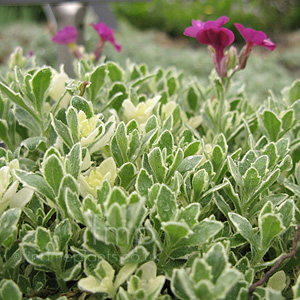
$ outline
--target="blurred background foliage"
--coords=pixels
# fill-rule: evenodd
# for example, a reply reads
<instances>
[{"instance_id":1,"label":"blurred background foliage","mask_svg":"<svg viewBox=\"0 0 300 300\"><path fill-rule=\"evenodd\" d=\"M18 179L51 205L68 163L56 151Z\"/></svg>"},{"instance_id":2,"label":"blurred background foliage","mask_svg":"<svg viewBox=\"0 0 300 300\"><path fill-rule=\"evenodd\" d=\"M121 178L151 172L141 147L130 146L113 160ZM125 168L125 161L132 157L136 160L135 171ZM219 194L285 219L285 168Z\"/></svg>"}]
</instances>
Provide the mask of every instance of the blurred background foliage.
<instances>
[{"instance_id":1,"label":"blurred background foliage","mask_svg":"<svg viewBox=\"0 0 300 300\"><path fill-rule=\"evenodd\" d=\"M183 35L184 28L191 26L191 19L214 20L223 15L227 15L231 21L225 26L233 29L237 39L236 46L243 47L243 41L233 24L237 22L254 29L266 31L268 35L277 45L276 51L272 52L255 47L246 69L234 78L246 82L246 91L249 97L261 101L267 97L270 89L278 95L283 87L292 83L294 79L300 76L300 0L196 0L153 0L144 2L116 2L111 7L114 12L119 23L119 29L116 33L116 40L123 45L123 52L117 53L110 44L105 47L104 54L107 58L115 61L125 67L128 61L147 64L151 70L160 67L166 68L174 67L188 75L197 76L197 79L206 83L213 66L206 47L198 44L195 39ZM6 67L5 63L16 46L23 46L25 54L33 51L39 65L50 65L57 68L57 46L50 41L53 34L47 24L42 6L0 6L0 73ZM93 51L99 37L88 24L93 21L93 14L87 16L85 35L87 51Z\"/></svg>"},{"instance_id":2,"label":"blurred background foliage","mask_svg":"<svg viewBox=\"0 0 300 300\"><path fill-rule=\"evenodd\" d=\"M113 5L115 13L120 17L125 19L135 26L142 29L149 28L153 28L166 31L169 35L176 36L181 34L186 27L190 25L190 20L193 19L205 21L216 19L223 15L230 16L229 28L233 29L233 23L241 23L245 26L270 33L280 30L290 30L299 28L300 24L300 0L223 0L218 1L212 0L154 0L149 2L139 3L117 3Z\"/></svg>"}]
</instances>

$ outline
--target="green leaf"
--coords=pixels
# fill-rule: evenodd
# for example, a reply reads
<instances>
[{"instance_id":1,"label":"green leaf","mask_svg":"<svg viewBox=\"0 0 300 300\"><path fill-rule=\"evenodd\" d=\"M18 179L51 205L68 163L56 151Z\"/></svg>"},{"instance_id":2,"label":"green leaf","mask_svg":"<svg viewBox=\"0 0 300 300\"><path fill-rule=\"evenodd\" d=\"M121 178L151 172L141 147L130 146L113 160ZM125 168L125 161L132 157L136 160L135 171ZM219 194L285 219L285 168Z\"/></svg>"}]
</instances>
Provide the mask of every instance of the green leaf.
<instances>
[{"instance_id":1,"label":"green leaf","mask_svg":"<svg viewBox=\"0 0 300 300\"><path fill-rule=\"evenodd\" d=\"M222 196L217 193L214 194L214 199L216 204L221 212L225 215L227 219L229 218L228 215L228 213L232 211L231 207L228 204L224 199Z\"/></svg>"},{"instance_id":2,"label":"green leaf","mask_svg":"<svg viewBox=\"0 0 300 300\"><path fill-rule=\"evenodd\" d=\"M107 222L109 226L116 229L120 228L121 229L123 228L126 222L124 211L118 203L113 203L109 208L107 212Z\"/></svg>"},{"instance_id":3,"label":"green leaf","mask_svg":"<svg viewBox=\"0 0 300 300\"><path fill-rule=\"evenodd\" d=\"M151 187L152 187L153 183L152 177L148 174L146 170L142 168L139 173L137 177L136 186L137 191L143 196L149 195L148 194L148 192Z\"/></svg>"},{"instance_id":4,"label":"green leaf","mask_svg":"<svg viewBox=\"0 0 300 300\"><path fill-rule=\"evenodd\" d=\"M130 162L129 162L122 165L118 172L118 175L120 179L120 185L124 188L126 189L131 186L132 183L136 176L136 169L135 165Z\"/></svg>"},{"instance_id":5,"label":"green leaf","mask_svg":"<svg viewBox=\"0 0 300 300\"><path fill-rule=\"evenodd\" d=\"M211 271L212 269L210 265L203 259L198 258L194 260L191 271L191 277L193 278L194 282L199 282L202 280L207 280L211 281Z\"/></svg>"},{"instance_id":6,"label":"green leaf","mask_svg":"<svg viewBox=\"0 0 300 300\"><path fill-rule=\"evenodd\" d=\"M21 146L22 146L26 147L29 151L33 151L40 147L41 149L41 147L45 148L46 146L47 138L42 136L34 136L36 137L31 137L26 139L21 142Z\"/></svg>"},{"instance_id":7,"label":"green leaf","mask_svg":"<svg viewBox=\"0 0 300 300\"><path fill-rule=\"evenodd\" d=\"M100 203L101 207L105 207L103 206L104 202L107 200L109 193L110 195L111 188L110 184L107 180L103 180L100 186L97 190L97 196L96 198L99 205Z\"/></svg>"},{"instance_id":8,"label":"green leaf","mask_svg":"<svg viewBox=\"0 0 300 300\"><path fill-rule=\"evenodd\" d=\"M48 249L48 244L52 242L51 234L50 231L42 227L38 227L36 230L36 244L39 248L41 251L46 252L50 249ZM52 251L55 249L51 249Z\"/></svg>"},{"instance_id":9,"label":"green leaf","mask_svg":"<svg viewBox=\"0 0 300 300\"><path fill-rule=\"evenodd\" d=\"M123 190L122 189L118 187L114 187L111 192L110 196L106 203L107 210L113 203L117 203L121 205L126 205L127 203L127 197Z\"/></svg>"},{"instance_id":10,"label":"green leaf","mask_svg":"<svg viewBox=\"0 0 300 300\"><path fill-rule=\"evenodd\" d=\"M193 233L186 238L182 240L178 243L177 247L182 246L189 246L202 244L206 242L211 238L217 234L223 227L223 226L222 222L217 221L206 218L198 224L193 227Z\"/></svg>"},{"instance_id":11,"label":"green leaf","mask_svg":"<svg viewBox=\"0 0 300 300\"><path fill-rule=\"evenodd\" d=\"M273 166L279 157L277 150L277 148L274 142L270 143L263 149L262 155L267 155L269 158L269 168Z\"/></svg>"},{"instance_id":12,"label":"green leaf","mask_svg":"<svg viewBox=\"0 0 300 300\"><path fill-rule=\"evenodd\" d=\"M282 123L281 121L273 111L269 110L265 110L264 112L260 114L260 118L263 124L265 131L266 129L266 134L267 134L271 141L277 141L280 131L281 133L282 127Z\"/></svg>"},{"instance_id":13,"label":"green leaf","mask_svg":"<svg viewBox=\"0 0 300 300\"><path fill-rule=\"evenodd\" d=\"M267 180L264 180L256 191L252 198L253 199L254 199L260 194L272 185L278 178L280 174L280 170L278 169L277 169L269 175L266 179ZM251 201L252 200L249 200L249 204Z\"/></svg>"},{"instance_id":14,"label":"green leaf","mask_svg":"<svg viewBox=\"0 0 300 300\"><path fill-rule=\"evenodd\" d=\"M0 119L0 139L6 143L9 143L8 130L7 121L5 120Z\"/></svg>"},{"instance_id":15,"label":"green leaf","mask_svg":"<svg viewBox=\"0 0 300 300\"><path fill-rule=\"evenodd\" d=\"M238 185L242 187L244 185L242 176L241 175L238 169L238 168L230 156L228 158L228 163L230 172L232 175L234 179L237 184Z\"/></svg>"},{"instance_id":16,"label":"green leaf","mask_svg":"<svg viewBox=\"0 0 300 300\"><path fill-rule=\"evenodd\" d=\"M184 154L181 148L180 148L176 151L175 156L175 158L174 158L172 163L169 169L167 176L167 180L168 180L172 177L179 166L182 162L184 158Z\"/></svg>"},{"instance_id":17,"label":"green leaf","mask_svg":"<svg viewBox=\"0 0 300 300\"><path fill-rule=\"evenodd\" d=\"M42 166L42 172L48 184L51 186L55 193L57 195L64 173L63 167L61 162L55 154L52 154L43 161Z\"/></svg>"},{"instance_id":18,"label":"green leaf","mask_svg":"<svg viewBox=\"0 0 300 300\"><path fill-rule=\"evenodd\" d=\"M261 231L261 245L262 251L267 251L267 250L270 246L274 238L280 234L285 228L279 216L271 213L267 213L260 217L258 221L259 223L259 227Z\"/></svg>"},{"instance_id":19,"label":"green leaf","mask_svg":"<svg viewBox=\"0 0 300 300\"><path fill-rule=\"evenodd\" d=\"M116 137L116 141L121 152L122 157L124 162L127 162L128 160L127 154L128 146L128 139L126 133L126 127L124 122L122 122L118 125L115 136Z\"/></svg>"},{"instance_id":20,"label":"green leaf","mask_svg":"<svg viewBox=\"0 0 300 300\"><path fill-rule=\"evenodd\" d=\"M250 168L249 168L243 177L244 185L243 189L247 197L252 194L253 194L255 190L258 186L260 184L261 178L259 175L258 171L253 167L252 167Z\"/></svg>"},{"instance_id":21,"label":"green leaf","mask_svg":"<svg viewBox=\"0 0 300 300\"><path fill-rule=\"evenodd\" d=\"M140 143L140 145L138 149L136 150L135 155L132 156L131 161L134 162L135 162L138 157L142 155L142 153L149 143L153 136L157 133L157 129L153 129L146 133L146 134L142 139Z\"/></svg>"},{"instance_id":22,"label":"green leaf","mask_svg":"<svg viewBox=\"0 0 300 300\"><path fill-rule=\"evenodd\" d=\"M287 130L290 129L290 128L293 124L295 120L295 116L294 118L295 113L294 110L290 109L291 110L286 111L282 117L282 126L283 130Z\"/></svg>"},{"instance_id":23,"label":"green leaf","mask_svg":"<svg viewBox=\"0 0 300 300\"><path fill-rule=\"evenodd\" d=\"M148 251L145 247L139 245L129 252L126 256L121 258L121 263L125 265L128 264L138 264L143 262L146 260L150 253Z\"/></svg>"},{"instance_id":24,"label":"green leaf","mask_svg":"<svg viewBox=\"0 0 300 300\"><path fill-rule=\"evenodd\" d=\"M200 96L198 91L192 86L191 86L188 91L187 98L188 103L190 108L191 108L194 112L199 104Z\"/></svg>"},{"instance_id":25,"label":"green leaf","mask_svg":"<svg viewBox=\"0 0 300 300\"><path fill-rule=\"evenodd\" d=\"M70 129L62 122L51 115L51 123L54 129L58 136L60 136L66 145L67 145L70 149L73 145L72 135Z\"/></svg>"},{"instance_id":26,"label":"green leaf","mask_svg":"<svg viewBox=\"0 0 300 300\"><path fill-rule=\"evenodd\" d=\"M297 279L295 284L292 289L293 289L293 293L295 299L296 298L300 297L300 274Z\"/></svg>"},{"instance_id":27,"label":"green leaf","mask_svg":"<svg viewBox=\"0 0 300 300\"><path fill-rule=\"evenodd\" d=\"M118 111L121 107L124 100L128 98L128 93L127 88L123 83L115 82L109 92L109 102L105 105L105 109L109 107L112 108L113 108Z\"/></svg>"},{"instance_id":28,"label":"green leaf","mask_svg":"<svg viewBox=\"0 0 300 300\"><path fill-rule=\"evenodd\" d=\"M224 154L222 149L219 145L215 145L213 149L213 151L211 157L211 161L213 165L213 168L214 172L218 173L220 171L223 164L224 158Z\"/></svg>"},{"instance_id":29,"label":"green leaf","mask_svg":"<svg viewBox=\"0 0 300 300\"><path fill-rule=\"evenodd\" d=\"M178 222L170 221L168 222L162 222L162 227L164 231L168 234L169 240L170 242L169 247L172 248L183 238L187 236L191 232L187 224Z\"/></svg>"},{"instance_id":30,"label":"green leaf","mask_svg":"<svg viewBox=\"0 0 300 300\"><path fill-rule=\"evenodd\" d=\"M11 280L3 279L0 283L0 298L4 300L22 300L23 298L22 292L20 290L18 286L15 282Z\"/></svg>"},{"instance_id":31,"label":"green leaf","mask_svg":"<svg viewBox=\"0 0 300 300\"><path fill-rule=\"evenodd\" d=\"M55 197L55 195L51 187L50 186L43 177L37 174L31 172L27 172L20 170L15 170L15 174L17 178L23 185L28 187L34 190L35 191L40 193L45 196L49 199L53 201L54 201Z\"/></svg>"},{"instance_id":32,"label":"green leaf","mask_svg":"<svg viewBox=\"0 0 300 300\"><path fill-rule=\"evenodd\" d=\"M31 80L32 90L35 97L35 107L41 116L43 112L44 113L43 109L45 100L48 95L48 91L51 83L52 73L50 68L46 66L46 68L39 69L33 76Z\"/></svg>"},{"instance_id":33,"label":"green leaf","mask_svg":"<svg viewBox=\"0 0 300 300\"><path fill-rule=\"evenodd\" d=\"M258 242L257 238L254 233L251 225L247 219L235 213L232 212L228 214L231 222L233 223L237 230L250 244L255 250L258 250Z\"/></svg>"},{"instance_id":34,"label":"green leaf","mask_svg":"<svg viewBox=\"0 0 300 300\"><path fill-rule=\"evenodd\" d=\"M91 85L89 86L90 94L91 94L90 99L93 103L97 101L99 96L98 97L99 92L103 85L105 81L106 76L108 72L106 68L106 65L99 65L91 74L90 79Z\"/></svg>"},{"instance_id":35,"label":"green leaf","mask_svg":"<svg viewBox=\"0 0 300 300\"><path fill-rule=\"evenodd\" d=\"M215 291L214 295L219 299L223 299L232 287L239 281L242 276L242 274L238 271L234 269L226 269L219 277L216 282L215 285Z\"/></svg>"},{"instance_id":36,"label":"green leaf","mask_svg":"<svg viewBox=\"0 0 300 300\"><path fill-rule=\"evenodd\" d=\"M108 73L109 71L108 75L112 82L113 81L122 81L123 77L123 71L120 66L112 62L108 62L107 65Z\"/></svg>"},{"instance_id":37,"label":"green leaf","mask_svg":"<svg viewBox=\"0 0 300 300\"><path fill-rule=\"evenodd\" d=\"M82 270L82 266L81 262L78 262L76 265L68 269L63 272L61 277L65 280L63 281L71 281L78 280L81 274ZM62 300L61 298L65 298L65 300L67 300L67 298L65 297L61 297L57 299L57 300L61 299Z\"/></svg>"},{"instance_id":38,"label":"green leaf","mask_svg":"<svg viewBox=\"0 0 300 300\"><path fill-rule=\"evenodd\" d=\"M65 193L66 205L68 212L73 218L76 222L81 222L79 223L85 224L83 216L80 207L81 209L81 203L79 199L77 194L72 192L69 188L66 188Z\"/></svg>"},{"instance_id":39,"label":"green leaf","mask_svg":"<svg viewBox=\"0 0 300 300\"><path fill-rule=\"evenodd\" d=\"M286 298L282 296L280 291L276 291L271 288L267 288L266 291L266 300L285 300Z\"/></svg>"},{"instance_id":40,"label":"green leaf","mask_svg":"<svg viewBox=\"0 0 300 300\"><path fill-rule=\"evenodd\" d=\"M170 96L172 96L175 92L178 86L178 83L175 77L171 77L167 79L167 84L169 95Z\"/></svg>"},{"instance_id":41,"label":"green leaf","mask_svg":"<svg viewBox=\"0 0 300 300\"><path fill-rule=\"evenodd\" d=\"M94 113L93 114L93 109L91 103L84 98L78 95L72 97L70 102L73 107L77 109L77 111L83 111L88 119L92 117Z\"/></svg>"},{"instance_id":42,"label":"green leaf","mask_svg":"<svg viewBox=\"0 0 300 300\"><path fill-rule=\"evenodd\" d=\"M173 150L173 135L169 132L171 131L165 130L160 136L158 139L157 143L154 143L156 144L152 146L155 147L159 147L162 152L164 148L165 149L167 150L167 155L168 155L172 154Z\"/></svg>"},{"instance_id":43,"label":"green leaf","mask_svg":"<svg viewBox=\"0 0 300 300\"><path fill-rule=\"evenodd\" d=\"M198 222L198 218L200 214L200 204L198 203L193 203L181 209L180 213L178 217L178 220L184 220L186 224L188 224L190 228L193 228Z\"/></svg>"},{"instance_id":44,"label":"green leaf","mask_svg":"<svg viewBox=\"0 0 300 300\"><path fill-rule=\"evenodd\" d=\"M263 178L266 174L269 162L268 156L266 155L262 155L254 162L253 167L257 170L260 177Z\"/></svg>"},{"instance_id":45,"label":"green leaf","mask_svg":"<svg viewBox=\"0 0 300 300\"><path fill-rule=\"evenodd\" d=\"M190 156L183 159L183 160L180 164L177 169L177 171L183 174L187 172L192 170L197 167L200 162L202 161L203 157L202 155L193 155L195 156Z\"/></svg>"},{"instance_id":46,"label":"green leaf","mask_svg":"<svg viewBox=\"0 0 300 300\"><path fill-rule=\"evenodd\" d=\"M294 221L295 215L295 204L293 200L292 199L288 199L278 207L278 211L281 215L283 217L281 217L284 227L288 228Z\"/></svg>"},{"instance_id":47,"label":"green leaf","mask_svg":"<svg viewBox=\"0 0 300 300\"><path fill-rule=\"evenodd\" d=\"M217 280L220 276L227 265L227 257L224 246L219 242L215 244L214 244L204 256L204 259L209 266L210 264L211 268L212 282L216 284Z\"/></svg>"},{"instance_id":48,"label":"green leaf","mask_svg":"<svg viewBox=\"0 0 300 300\"><path fill-rule=\"evenodd\" d=\"M78 193L79 191L79 185L72 175L67 174L63 177L58 194L57 200L57 204L58 204L63 215L66 216L68 215L66 204L67 200L66 199L66 190L67 188L72 191Z\"/></svg>"},{"instance_id":49,"label":"green leaf","mask_svg":"<svg viewBox=\"0 0 300 300\"><path fill-rule=\"evenodd\" d=\"M72 236L71 225L69 219L65 219L56 226L55 229L53 238L55 243L56 243L57 248L59 251L63 251L67 245Z\"/></svg>"},{"instance_id":50,"label":"green leaf","mask_svg":"<svg viewBox=\"0 0 300 300\"><path fill-rule=\"evenodd\" d=\"M120 260L119 254L115 247L111 244L108 244L102 241L98 240L95 241L95 237L89 229L88 229L84 231L84 236L83 238L84 242L83 244L84 248L94 253L98 256L103 258L109 262L112 263L119 263L119 258Z\"/></svg>"},{"instance_id":51,"label":"green leaf","mask_svg":"<svg viewBox=\"0 0 300 300\"><path fill-rule=\"evenodd\" d=\"M48 270L52 267L50 266L49 265L49 261L48 263L43 261L40 257L41 252L40 251L35 244L31 243L23 242L21 245L23 255L27 261L29 263L35 266L46 268L46 270Z\"/></svg>"},{"instance_id":52,"label":"green leaf","mask_svg":"<svg viewBox=\"0 0 300 300\"><path fill-rule=\"evenodd\" d=\"M113 136L112 140L111 138L110 149L112 154L114 158L114 159L119 167L123 165L124 161L123 159L122 152L117 142L117 140L116 136Z\"/></svg>"},{"instance_id":53,"label":"green leaf","mask_svg":"<svg viewBox=\"0 0 300 300\"><path fill-rule=\"evenodd\" d=\"M174 193L165 185L161 185L160 189L158 193L156 201L157 205L157 211L161 221L164 222L173 220L176 214L177 207Z\"/></svg>"},{"instance_id":54,"label":"green leaf","mask_svg":"<svg viewBox=\"0 0 300 300\"><path fill-rule=\"evenodd\" d=\"M18 208L14 208L8 210L3 213L0 219L0 245L3 245L14 234L17 232L17 225L21 214L21 210Z\"/></svg>"},{"instance_id":55,"label":"green leaf","mask_svg":"<svg viewBox=\"0 0 300 300\"><path fill-rule=\"evenodd\" d=\"M174 294L180 299L197 299L197 297L194 292L193 289L194 284L184 269L175 269L173 273L172 279L171 282L171 287Z\"/></svg>"},{"instance_id":56,"label":"green leaf","mask_svg":"<svg viewBox=\"0 0 300 300\"><path fill-rule=\"evenodd\" d=\"M191 143L186 147L186 149L184 151L184 157L192 156L199 152L201 143L199 142L201 141L195 141Z\"/></svg>"},{"instance_id":57,"label":"green leaf","mask_svg":"<svg viewBox=\"0 0 300 300\"><path fill-rule=\"evenodd\" d=\"M27 111L20 107L16 106L14 110L14 111L16 118L21 125L27 128L32 131L35 135L39 136L41 133L41 129L40 124L35 120L37 119L32 118L32 115L27 112Z\"/></svg>"},{"instance_id":58,"label":"green leaf","mask_svg":"<svg viewBox=\"0 0 300 300\"><path fill-rule=\"evenodd\" d=\"M205 280L201 280L203 281L198 282L196 286L195 287L195 292L197 296L198 297L194 299L205 300L211 300L215 299L214 296L214 286L211 281Z\"/></svg>"},{"instance_id":59,"label":"green leaf","mask_svg":"<svg viewBox=\"0 0 300 300\"><path fill-rule=\"evenodd\" d=\"M234 205L236 209L239 214L243 214L241 212L241 201L239 196L238 193L235 192L232 185L228 179L226 178L223 180L229 184L224 187L224 191L226 194L230 199Z\"/></svg>"},{"instance_id":60,"label":"green leaf","mask_svg":"<svg viewBox=\"0 0 300 300\"><path fill-rule=\"evenodd\" d=\"M22 108L30 114L30 115L35 117L36 118L38 117L35 115L34 114L24 101L19 93L16 93L11 89L2 83L0 81L0 90L3 94L5 96L12 102L16 104L18 106Z\"/></svg>"},{"instance_id":61,"label":"green leaf","mask_svg":"<svg viewBox=\"0 0 300 300\"><path fill-rule=\"evenodd\" d=\"M269 287L275 291L283 291L286 286L286 276L284 271L282 270L281 270L272 275L268 281L268 287Z\"/></svg>"},{"instance_id":62,"label":"green leaf","mask_svg":"<svg viewBox=\"0 0 300 300\"><path fill-rule=\"evenodd\" d=\"M164 180L168 169L166 167L164 163L162 153L160 149L161 148L156 147L149 153L148 157L150 166L153 171L156 178L159 183L162 183Z\"/></svg>"},{"instance_id":63,"label":"green leaf","mask_svg":"<svg viewBox=\"0 0 300 300\"><path fill-rule=\"evenodd\" d=\"M201 169L194 174L192 182L194 194L193 197L194 197L194 201L198 201L202 192L204 192L207 188L209 184L209 176L205 169Z\"/></svg>"},{"instance_id":64,"label":"green leaf","mask_svg":"<svg viewBox=\"0 0 300 300\"><path fill-rule=\"evenodd\" d=\"M289 90L289 100L290 104L292 104L299 99L300 99L300 80L296 80L296 82L295 80Z\"/></svg>"},{"instance_id":65,"label":"green leaf","mask_svg":"<svg viewBox=\"0 0 300 300\"><path fill-rule=\"evenodd\" d=\"M78 124L79 126L79 122L78 118L77 113L74 107L70 106L69 107L66 113L66 117L67 123L69 127L73 137L74 141L78 142L79 140L79 129Z\"/></svg>"},{"instance_id":66,"label":"green leaf","mask_svg":"<svg viewBox=\"0 0 300 300\"><path fill-rule=\"evenodd\" d=\"M78 179L81 171L81 161L82 153L80 143L78 143L73 146L68 154L65 159L65 168L66 172L72 176L76 179Z\"/></svg>"}]
</instances>

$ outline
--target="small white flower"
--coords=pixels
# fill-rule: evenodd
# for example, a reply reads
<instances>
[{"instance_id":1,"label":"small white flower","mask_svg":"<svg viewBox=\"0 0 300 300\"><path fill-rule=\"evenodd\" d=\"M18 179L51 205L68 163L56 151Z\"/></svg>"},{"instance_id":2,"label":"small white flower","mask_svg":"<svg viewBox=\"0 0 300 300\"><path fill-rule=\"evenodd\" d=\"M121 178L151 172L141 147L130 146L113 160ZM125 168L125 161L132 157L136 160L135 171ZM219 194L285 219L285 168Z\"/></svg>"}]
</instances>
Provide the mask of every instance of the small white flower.
<instances>
[{"instance_id":1,"label":"small white flower","mask_svg":"<svg viewBox=\"0 0 300 300\"><path fill-rule=\"evenodd\" d=\"M90 193L96 197L96 193L98 186L99 188L103 180L108 180L112 186L113 185L117 176L117 168L115 163L112 157L108 157L110 158L105 159L99 166L94 169L89 170L86 175L81 175L81 188L80 186L81 193L84 197Z\"/></svg>"},{"instance_id":2,"label":"small white flower","mask_svg":"<svg viewBox=\"0 0 300 300\"><path fill-rule=\"evenodd\" d=\"M19 165L17 159L10 162L9 166L5 166L0 169L0 214L2 214L9 205L12 208L16 207L23 208L30 200L32 198L33 192L30 188L24 188L17 192L18 186L19 186L19 182L13 178L13 177L10 173L11 169L15 169ZM14 181L10 184L12 179Z\"/></svg>"},{"instance_id":3,"label":"small white flower","mask_svg":"<svg viewBox=\"0 0 300 300\"><path fill-rule=\"evenodd\" d=\"M80 279L78 283L78 288L81 290L86 291L92 293L106 293L111 296L115 295L114 283L113 283L115 272L111 265L107 262L107 261L103 260L98 264L97 268L102 270L101 275L105 278L96 278L95 276L89 275L88 277Z\"/></svg>"},{"instance_id":4,"label":"small white flower","mask_svg":"<svg viewBox=\"0 0 300 300\"><path fill-rule=\"evenodd\" d=\"M66 73L64 71L64 67L65 66L61 65L59 74L56 70L52 70L53 74L54 72L54 77L53 77L51 86L49 94L55 101L58 101L64 92L65 90L65 86L66 84L70 79ZM60 107L67 108L71 98L71 95L67 92L63 98L60 103Z\"/></svg>"},{"instance_id":5,"label":"small white flower","mask_svg":"<svg viewBox=\"0 0 300 300\"><path fill-rule=\"evenodd\" d=\"M162 111L162 117L165 119L167 119L173 112L177 105L178 104L174 101L169 101L169 102L163 105L162 106L161 113Z\"/></svg>"},{"instance_id":6,"label":"small white flower","mask_svg":"<svg viewBox=\"0 0 300 300\"><path fill-rule=\"evenodd\" d=\"M153 110L155 106L159 101L161 97L162 96L157 96L152 99L149 99L144 102L140 102L136 107L130 100L126 99L122 104L123 110L124 121L127 122L133 119L135 119L140 125L145 124L149 117L153 114Z\"/></svg>"}]
</instances>

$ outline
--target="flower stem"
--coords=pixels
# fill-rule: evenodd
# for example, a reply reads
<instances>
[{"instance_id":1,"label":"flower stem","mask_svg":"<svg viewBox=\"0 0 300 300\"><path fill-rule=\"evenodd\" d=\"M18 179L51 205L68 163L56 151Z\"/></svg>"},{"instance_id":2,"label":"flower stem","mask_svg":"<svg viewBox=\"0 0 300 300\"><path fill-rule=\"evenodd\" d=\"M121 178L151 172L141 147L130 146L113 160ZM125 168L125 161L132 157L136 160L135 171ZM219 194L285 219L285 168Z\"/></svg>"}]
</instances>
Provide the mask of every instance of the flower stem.
<instances>
[{"instance_id":1,"label":"flower stem","mask_svg":"<svg viewBox=\"0 0 300 300\"><path fill-rule=\"evenodd\" d=\"M222 119L223 121L224 105L224 85L220 82L222 81L218 81L217 83L216 81L216 86L218 99L219 103L218 104L218 131L220 134L223 130L223 124Z\"/></svg>"}]
</instances>

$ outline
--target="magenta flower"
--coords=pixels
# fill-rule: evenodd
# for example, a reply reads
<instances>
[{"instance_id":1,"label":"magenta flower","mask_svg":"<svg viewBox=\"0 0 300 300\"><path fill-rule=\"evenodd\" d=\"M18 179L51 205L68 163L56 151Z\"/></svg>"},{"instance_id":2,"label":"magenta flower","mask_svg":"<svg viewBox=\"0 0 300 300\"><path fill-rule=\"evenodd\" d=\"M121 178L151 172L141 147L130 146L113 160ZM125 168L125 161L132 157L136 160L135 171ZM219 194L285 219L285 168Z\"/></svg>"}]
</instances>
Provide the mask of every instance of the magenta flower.
<instances>
[{"instance_id":1,"label":"magenta flower","mask_svg":"<svg viewBox=\"0 0 300 300\"><path fill-rule=\"evenodd\" d=\"M235 26L246 41L246 46L242 49L240 54L239 57L239 67L240 69L244 69L245 67L253 46L261 46L271 51L275 50L275 45L271 40L267 38L267 36L264 32L255 30L250 28L245 28L243 25L236 23Z\"/></svg>"},{"instance_id":2,"label":"magenta flower","mask_svg":"<svg viewBox=\"0 0 300 300\"><path fill-rule=\"evenodd\" d=\"M215 53L212 52L212 57L216 70L220 77L226 77L227 75L226 61L226 57L224 53L225 48L231 44L232 44L235 38L233 32L226 28L221 28L211 27L207 29L202 29L198 30L196 37L198 42L202 44L209 45L213 47L215 51Z\"/></svg>"},{"instance_id":3,"label":"magenta flower","mask_svg":"<svg viewBox=\"0 0 300 300\"><path fill-rule=\"evenodd\" d=\"M52 41L58 44L63 44L68 45L73 44L76 42L78 35L78 33L75 27L71 26L67 26L63 29L58 31L56 35L52 38Z\"/></svg>"},{"instance_id":4,"label":"magenta flower","mask_svg":"<svg viewBox=\"0 0 300 300\"><path fill-rule=\"evenodd\" d=\"M221 16L217 21L211 21L203 22L199 20L192 20L192 26L185 29L184 35L192 37L196 37L197 33L199 29L220 28L226 23L229 21L229 18L225 16Z\"/></svg>"},{"instance_id":5,"label":"magenta flower","mask_svg":"<svg viewBox=\"0 0 300 300\"><path fill-rule=\"evenodd\" d=\"M114 36L114 31L104 23L100 23L94 24L92 22L91 26L96 30L100 37L103 44L107 41L111 43L115 48L119 53L122 49L122 47L120 44L116 43Z\"/></svg>"},{"instance_id":6,"label":"magenta flower","mask_svg":"<svg viewBox=\"0 0 300 300\"><path fill-rule=\"evenodd\" d=\"M251 48L256 45L261 46L271 51L275 50L275 44L269 39L267 39L267 35L264 32L255 30L250 28L246 28L240 24L236 23L235 22L235 26L238 30L245 40L247 44L247 47Z\"/></svg>"}]
</instances>

